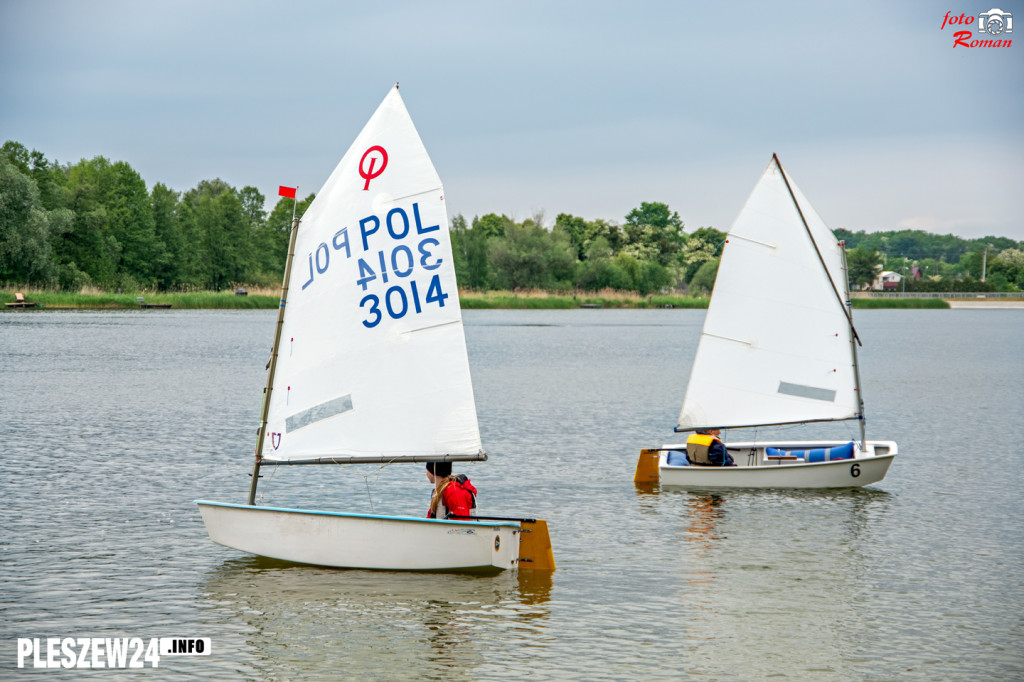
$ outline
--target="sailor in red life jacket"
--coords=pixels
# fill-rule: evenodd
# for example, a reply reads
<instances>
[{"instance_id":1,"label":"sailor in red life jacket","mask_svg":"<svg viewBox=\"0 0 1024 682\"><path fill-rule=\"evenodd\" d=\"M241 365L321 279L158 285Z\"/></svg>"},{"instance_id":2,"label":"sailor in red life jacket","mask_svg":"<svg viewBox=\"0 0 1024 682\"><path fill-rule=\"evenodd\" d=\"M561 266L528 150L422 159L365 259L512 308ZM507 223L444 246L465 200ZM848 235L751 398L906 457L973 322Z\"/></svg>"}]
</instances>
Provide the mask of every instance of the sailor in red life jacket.
<instances>
[{"instance_id":1,"label":"sailor in red life jacket","mask_svg":"<svg viewBox=\"0 0 1024 682\"><path fill-rule=\"evenodd\" d=\"M476 505L476 489L465 475L452 475L452 464L448 462L426 462L426 477L435 486L428 511L427 517L443 519L449 516L471 516Z\"/></svg>"}]
</instances>

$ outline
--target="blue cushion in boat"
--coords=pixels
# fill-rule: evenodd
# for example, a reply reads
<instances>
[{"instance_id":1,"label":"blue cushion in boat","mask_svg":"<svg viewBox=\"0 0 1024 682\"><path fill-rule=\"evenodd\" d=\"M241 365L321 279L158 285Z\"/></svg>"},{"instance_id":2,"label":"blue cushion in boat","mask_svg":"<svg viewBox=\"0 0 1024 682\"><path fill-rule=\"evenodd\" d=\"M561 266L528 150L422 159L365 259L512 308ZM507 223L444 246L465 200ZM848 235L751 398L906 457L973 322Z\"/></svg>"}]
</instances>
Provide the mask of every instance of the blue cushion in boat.
<instances>
[{"instance_id":1,"label":"blue cushion in boat","mask_svg":"<svg viewBox=\"0 0 1024 682\"><path fill-rule=\"evenodd\" d=\"M667 452L667 464L671 466L689 466L689 463L684 452L676 450L672 450Z\"/></svg>"},{"instance_id":2,"label":"blue cushion in boat","mask_svg":"<svg viewBox=\"0 0 1024 682\"><path fill-rule=\"evenodd\" d=\"M854 443L852 442L846 444L829 448L800 449L792 450L770 447L765 448L766 455L770 457L785 456L795 456L804 458L808 462L821 462L848 459L854 458Z\"/></svg>"}]
</instances>

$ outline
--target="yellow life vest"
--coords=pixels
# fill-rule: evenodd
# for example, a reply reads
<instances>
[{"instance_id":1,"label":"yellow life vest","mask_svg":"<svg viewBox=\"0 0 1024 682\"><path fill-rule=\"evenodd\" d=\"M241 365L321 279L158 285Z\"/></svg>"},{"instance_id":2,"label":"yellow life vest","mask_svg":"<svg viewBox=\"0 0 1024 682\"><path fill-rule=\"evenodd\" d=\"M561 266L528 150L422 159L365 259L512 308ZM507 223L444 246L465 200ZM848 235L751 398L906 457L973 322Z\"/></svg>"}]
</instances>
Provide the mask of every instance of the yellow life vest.
<instances>
[{"instance_id":1,"label":"yellow life vest","mask_svg":"<svg viewBox=\"0 0 1024 682\"><path fill-rule=\"evenodd\" d=\"M714 436L703 434L695 433L688 437L686 445L687 456L692 464L703 465L712 465L708 455L710 446L717 440Z\"/></svg>"}]
</instances>

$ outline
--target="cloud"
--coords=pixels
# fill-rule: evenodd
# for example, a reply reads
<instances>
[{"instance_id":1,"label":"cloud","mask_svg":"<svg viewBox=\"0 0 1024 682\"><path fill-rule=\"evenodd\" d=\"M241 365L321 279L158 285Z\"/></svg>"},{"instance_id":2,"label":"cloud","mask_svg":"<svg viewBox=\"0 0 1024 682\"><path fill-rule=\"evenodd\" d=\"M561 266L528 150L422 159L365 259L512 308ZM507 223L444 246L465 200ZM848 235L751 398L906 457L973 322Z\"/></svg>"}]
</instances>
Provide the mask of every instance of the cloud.
<instances>
[{"instance_id":1,"label":"cloud","mask_svg":"<svg viewBox=\"0 0 1024 682\"><path fill-rule=\"evenodd\" d=\"M185 190L216 176L238 187L252 184L271 197L281 183L317 190L395 80L447 188L452 207L470 215L491 212L528 215L537 208L617 221L642 201L667 201L689 225L727 228L772 153L777 153L830 224L858 229L890 229L916 221L949 229L1024 238L1014 191L1022 176L1024 64L1015 51L953 49L951 34L939 30L943 12L925 3L732 3L728 9L675 2L523 2L505 6L478 2L356 4L327 2L152 2L0 2L0 128L6 136L64 162L101 155L130 163L146 180Z\"/></svg>"}]
</instances>

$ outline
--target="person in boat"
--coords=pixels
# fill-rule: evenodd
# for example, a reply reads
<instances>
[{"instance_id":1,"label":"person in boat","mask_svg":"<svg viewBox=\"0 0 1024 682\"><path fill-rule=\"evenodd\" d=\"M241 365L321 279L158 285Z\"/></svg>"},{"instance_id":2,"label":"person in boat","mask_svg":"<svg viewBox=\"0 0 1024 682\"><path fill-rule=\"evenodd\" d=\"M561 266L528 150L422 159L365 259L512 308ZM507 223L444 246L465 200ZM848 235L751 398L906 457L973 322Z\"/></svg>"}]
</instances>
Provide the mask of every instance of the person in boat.
<instances>
[{"instance_id":1,"label":"person in boat","mask_svg":"<svg viewBox=\"0 0 1024 682\"><path fill-rule=\"evenodd\" d=\"M435 487L432 495L427 517L444 519L450 516L471 516L476 505L477 490L464 474L452 475L452 462L426 462L426 477Z\"/></svg>"},{"instance_id":2,"label":"person in boat","mask_svg":"<svg viewBox=\"0 0 1024 682\"><path fill-rule=\"evenodd\" d=\"M720 438L721 430L716 428L698 430L688 438L686 445L687 458L691 464L699 466L737 466Z\"/></svg>"}]
</instances>

